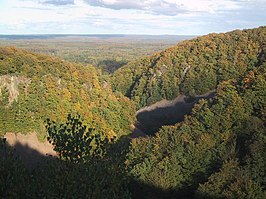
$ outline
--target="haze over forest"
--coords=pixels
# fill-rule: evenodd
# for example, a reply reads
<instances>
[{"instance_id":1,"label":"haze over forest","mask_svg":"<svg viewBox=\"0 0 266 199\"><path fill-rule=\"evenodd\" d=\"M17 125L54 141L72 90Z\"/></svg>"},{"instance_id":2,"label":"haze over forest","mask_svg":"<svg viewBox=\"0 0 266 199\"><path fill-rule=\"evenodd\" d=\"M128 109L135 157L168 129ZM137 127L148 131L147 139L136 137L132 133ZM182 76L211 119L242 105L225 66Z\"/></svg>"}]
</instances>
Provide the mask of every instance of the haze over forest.
<instances>
[{"instance_id":1,"label":"haze over forest","mask_svg":"<svg viewBox=\"0 0 266 199\"><path fill-rule=\"evenodd\" d=\"M134 1L120 0L0 0L0 198L78 198L101 199L207 199L266 199L266 35L266 5L264 0L168 0L138 0Z\"/></svg>"}]
</instances>

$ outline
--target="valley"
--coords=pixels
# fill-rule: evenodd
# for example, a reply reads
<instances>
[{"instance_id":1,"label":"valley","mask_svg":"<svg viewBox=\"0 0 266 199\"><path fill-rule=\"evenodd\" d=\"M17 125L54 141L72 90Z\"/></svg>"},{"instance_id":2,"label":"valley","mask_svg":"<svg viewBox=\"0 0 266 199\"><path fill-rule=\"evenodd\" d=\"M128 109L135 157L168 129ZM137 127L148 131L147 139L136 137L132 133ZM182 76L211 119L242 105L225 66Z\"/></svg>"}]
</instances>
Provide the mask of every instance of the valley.
<instances>
[{"instance_id":1,"label":"valley","mask_svg":"<svg viewBox=\"0 0 266 199\"><path fill-rule=\"evenodd\" d=\"M0 198L65 198L114 199L169 199L176 198L187 199L246 198L263 199L265 195L266 172L265 167L266 133L266 26L251 29L237 30L225 33L214 33L194 38L178 38L170 36L125 36L121 35L83 36L70 35L63 37L54 35L8 37L0 41L0 171Z\"/></svg>"}]
</instances>

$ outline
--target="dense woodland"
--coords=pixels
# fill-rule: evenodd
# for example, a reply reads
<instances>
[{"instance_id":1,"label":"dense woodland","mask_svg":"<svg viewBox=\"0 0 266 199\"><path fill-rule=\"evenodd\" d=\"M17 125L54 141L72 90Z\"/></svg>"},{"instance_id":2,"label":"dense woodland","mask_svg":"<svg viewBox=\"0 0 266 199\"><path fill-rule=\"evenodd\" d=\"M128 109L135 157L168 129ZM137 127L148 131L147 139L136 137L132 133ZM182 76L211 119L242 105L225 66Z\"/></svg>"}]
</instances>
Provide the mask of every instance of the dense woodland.
<instances>
[{"instance_id":1,"label":"dense woodland","mask_svg":"<svg viewBox=\"0 0 266 199\"><path fill-rule=\"evenodd\" d=\"M1 91L0 112L0 131L2 135L7 132L28 132L37 131L43 138L46 134L44 120L48 118L57 121L64 121L69 113L78 113L85 118L85 123L93 128L97 131L103 131L113 136L118 136L125 135L130 133L129 127L134 121L134 117L135 108L132 102L121 94L112 92L108 83L104 79L99 76L100 72L96 68L89 66L84 66L66 62L59 59L47 56L33 54L26 51L8 47L6 48L0 48L0 77L1 81L0 86Z\"/></svg>"},{"instance_id":2,"label":"dense woodland","mask_svg":"<svg viewBox=\"0 0 266 199\"><path fill-rule=\"evenodd\" d=\"M186 41L153 56L131 62L108 77L102 76L98 69L88 66L73 64L50 57L31 53L13 48L0 48L1 89L0 114L2 135L6 132L21 132L36 131L47 138L53 144L59 158L44 157L45 163L33 169L27 169L21 160L15 156L11 147L2 138L0 144L0 154L2 158L0 165L0 193L2 198L117 198L148 198L152 199L171 198L208 198L212 199L225 198L248 198L261 199L266 198L266 76L266 27L231 32L223 34L212 34ZM170 126L164 126L153 135L131 139L129 125L135 122L135 110L164 98L172 99L181 94L194 96L216 90L214 98L200 100L194 107L191 113L183 121Z\"/></svg>"},{"instance_id":3,"label":"dense woodland","mask_svg":"<svg viewBox=\"0 0 266 199\"><path fill-rule=\"evenodd\" d=\"M193 96L205 93L216 88L219 82L230 79L234 79L239 80L247 71L252 69L264 59L265 47L265 42L266 32L264 27L256 29L242 31L238 30L224 34L211 34L182 42L174 47L167 49L150 57L144 58L131 63L124 67L116 71L113 77L113 84L114 90L118 90L136 102L139 108L151 104L162 99L172 99L180 94L184 94Z\"/></svg>"}]
</instances>

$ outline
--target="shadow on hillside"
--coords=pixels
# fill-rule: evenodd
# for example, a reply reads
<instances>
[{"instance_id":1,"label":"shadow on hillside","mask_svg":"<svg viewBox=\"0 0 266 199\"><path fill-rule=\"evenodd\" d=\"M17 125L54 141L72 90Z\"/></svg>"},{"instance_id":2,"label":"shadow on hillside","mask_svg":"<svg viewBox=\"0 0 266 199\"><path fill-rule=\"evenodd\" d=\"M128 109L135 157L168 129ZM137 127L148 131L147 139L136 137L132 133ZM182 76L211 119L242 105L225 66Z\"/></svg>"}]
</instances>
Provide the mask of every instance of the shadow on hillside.
<instances>
[{"instance_id":1,"label":"shadow on hillside","mask_svg":"<svg viewBox=\"0 0 266 199\"><path fill-rule=\"evenodd\" d=\"M135 126L146 134L151 135L152 135L158 131L162 126L167 125L173 125L184 120L185 115L190 114L195 104L201 99L208 99L214 97L215 93L216 92L212 91L204 95L201 95L194 98L180 97L180 96L175 99L176 100L170 101L164 101L158 102L159 106L153 105L144 108L137 112L137 121L135 125Z\"/></svg>"},{"instance_id":2,"label":"shadow on hillside","mask_svg":"<svg viewBox=\"0 0 266 199\"><path fill-rule=\"evenodd\" d=\"M73 196L63 194L62 192L71 193L78 190L81 194L85 191L82 186L85 178L85 182L92 186L109 177L105 174L105 170L121 164L125 161L128 146L125 151L119 151L124 147L129 145L130 141L129 137L124 137L110 148L112 150L109 155L113 155L114 160L117 161L108 165L109 168L101 168L103 162L96 163L93 174L96 178L93 177L87 174L88 169L82 165L60 160L55 157L45 156L26 145L17 144L11 147L7 143L3 138L0 138L0 170L2 174L0 179L0 183L2 186L0 189L0 198L15 198L12 196L22 196L29 195L33 198L39 196L39 192L45 196L48 192L48 198L52 195L63 197L71 197ZM168 199L177 198L184 199L193 198L193 193L186 190L172 191L166 191L148 184L140 182L125 174L123 174L127 179L126 187L130 190L131 199ZM108 188L104 183L99 186L101 192ZM94 196L92 192L91 197L84 196L84 198L102 198L104 197ZM75 181L69 177L72 171ZM106 184L110 188L113 184ZM69 176L62 180L62 177ZM55 190L50 190L52 186ZM95 182L97 178L99 181ZM52 167L55 171L51 170Z\"/></svg>"},{"instance_id":3,"label":"shadow on hillside","mask_svg":"<svg viewBox=\"0 0 266 199\"><path fill-rule=\"evenodd\" d=\"M11 155L16 159L20 159L23 164L27 169L31 170L37 167L37 166L41 166L44 165L47 160L51 160L56 158L50 155L44 155L40 153L40 152L36 150L31 148L29 145L25 144L25 145L18 142L15 143L15 144L11 146L7 143L4 144L6 145L5 148L6 148L5 153L0 156L5 159L3 161L8 160L9 157L7 156Z\"/></svg>"},{"instance_id":4,"label":"shadow on hillside","mask_svg":"<svg viewBox=\"0 0 266 199\"><path fill-rule=\"evenodd\" d=\"M121 60L117 61L116 59L104 59L106 60L101 60L97 63L97 67L102 69L104 73L105 72L107 74L113 73L118 69L124 66L129 62L125 60Z\"/></svg>"},{"instance_id":5,"label":"shadow on hillside","mask_svg":"<svg viewBox=\"0 0 266 199\"><path fill-rule=\"evenodd\" d=\"M12 144L9 143L8 140L13 138L7 137L9 138L2 138L2 143L5 143L7 151L9 151L15 157L20 159L23 163L26 168L30 170L38 166L44 165L44 163L45 161L55 159L56 153L54 152L53 156L50 154L49 153L50 151L46 154L40 152L41 149L39 148L34 149L29 144L36 141L34 140L30 140L30 142L26 143L21 143L21 140L17 140Z\"/></svg>"}]
</instances>

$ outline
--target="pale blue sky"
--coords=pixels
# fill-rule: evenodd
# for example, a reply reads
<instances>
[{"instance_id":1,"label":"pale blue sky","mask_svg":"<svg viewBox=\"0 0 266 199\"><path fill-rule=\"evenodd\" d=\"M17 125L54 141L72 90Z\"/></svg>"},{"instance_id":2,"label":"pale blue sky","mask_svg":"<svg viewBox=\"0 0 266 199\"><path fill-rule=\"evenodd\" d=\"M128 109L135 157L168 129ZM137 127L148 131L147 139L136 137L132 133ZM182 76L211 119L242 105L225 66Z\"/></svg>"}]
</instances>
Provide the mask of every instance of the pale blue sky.
<instances>
[{"instance_id":1,"label":"pale blue sky","mask_svg":"<svg viewBox=\"0 0 266 199\"><path fill-rule=\"evenodd\" d=\"M251 28L266 25L266 0L0 0L0 34L51 34L55 33L74 34L157 34L198 35L206 34L212 32L224 32L235 29Z\"/></svg>"}]
</instances>

